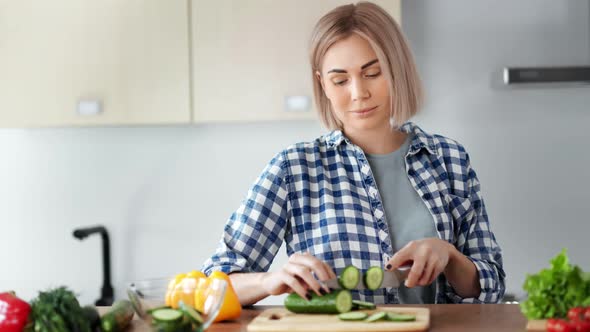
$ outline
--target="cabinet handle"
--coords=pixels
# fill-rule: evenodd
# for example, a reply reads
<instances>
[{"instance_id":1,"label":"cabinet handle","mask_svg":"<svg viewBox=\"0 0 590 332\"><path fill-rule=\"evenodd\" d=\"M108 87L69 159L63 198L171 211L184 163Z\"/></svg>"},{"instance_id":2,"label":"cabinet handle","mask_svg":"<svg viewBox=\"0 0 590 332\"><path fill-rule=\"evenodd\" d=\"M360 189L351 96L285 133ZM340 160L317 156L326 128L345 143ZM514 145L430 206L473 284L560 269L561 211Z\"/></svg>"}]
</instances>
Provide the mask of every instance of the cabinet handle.
<instances>
[{"instance_id":1,"label":"cabinet handle","mask_svg":"<svg viewBox=\"0 0 590 332\"><path fill-rule=\"evenodd\" d=\"M82 100L78 102L77 108L77 112L79 115L86 116L90 116L97 115L101 114L103 110L102 106L102 102L99 100Z\"/></svg>"}]
</instances>

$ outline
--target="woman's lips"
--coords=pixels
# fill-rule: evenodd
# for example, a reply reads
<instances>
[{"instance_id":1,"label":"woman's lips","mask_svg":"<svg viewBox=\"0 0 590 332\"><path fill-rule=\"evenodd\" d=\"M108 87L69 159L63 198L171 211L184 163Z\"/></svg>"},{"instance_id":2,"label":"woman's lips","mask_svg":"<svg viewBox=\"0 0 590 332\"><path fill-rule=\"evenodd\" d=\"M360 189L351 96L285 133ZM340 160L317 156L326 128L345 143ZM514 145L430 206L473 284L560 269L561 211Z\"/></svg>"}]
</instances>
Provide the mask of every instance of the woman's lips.
<instances>
[{"instance_id":1,"label":"woman's lips","mask_svg":"<svg viewBox=\"0 0 590 332\"><path fill-rule=\"evenodd\" d=\"M376 105L375 107L362 109L360 110L353 111L354 114L361 116L367 115L368 114L375 110L377 107Z\"/></svg>"}]
</instances>

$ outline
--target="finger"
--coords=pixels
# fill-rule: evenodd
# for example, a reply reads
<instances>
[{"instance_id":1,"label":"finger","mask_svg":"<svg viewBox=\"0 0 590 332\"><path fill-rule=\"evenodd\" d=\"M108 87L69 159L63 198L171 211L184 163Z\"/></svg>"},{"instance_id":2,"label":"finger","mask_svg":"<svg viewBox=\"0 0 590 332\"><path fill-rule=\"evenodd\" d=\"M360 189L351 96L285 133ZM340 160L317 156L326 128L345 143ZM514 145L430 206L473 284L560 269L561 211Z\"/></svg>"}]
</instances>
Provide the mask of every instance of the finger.
<instances>
[{"instance_id":1,"label":"finger","mask_svg":"<svg viewBox=\"0 0 590 332\"><path fill-rule=\"evenodd\" d=\"M322 295L320 290L321 286L319 282L315 279L308 268L304 266L295 264L287 264L284 268L286 272L294 276L299 278L307 287L312 290L318 295Z\"/></svg>"},{"instance_id":2,"label":"finger","mask_svg":"<svg viewBox=\"0 0 590 332\"><path fill-rule=\"evenodd\" d=\"M415 260L408 275L408 277L406 281L405 282L406 287L410 288L416 286L417 282L424 272L425 262L423 259L417 259L419 260Z\"/></svg>"},{"instance_id":3,"label":"finger","mask_svg":"<svg viewBox=\"0 0 590 332\"><path fill-rule=\"evenodd\" d=\"M401 249L393 255L393 256L387 263L385 267L386 270L392 270L396 269L401 266L406 265L407 262L412 261L413 261L413 255L412 251L408 248L408 245L407 245Z\"/></svg>"},{"instance_id":4,"label":"finger","mask_svg":"<svg viewBox=\"0 0 590 332\"><path fill-rule=\"evenodd\" d=\"M425 286L429 284L429 281L431 277L434 273L436 266L434 263L430 263L428 261L425 265L423 272L417 283L420 286Z\"/></svg>"},{"instance_id":5,"label":"finger","mask_svg":"<svg viewBox=\"0 0 590 332\"><path fill-rule=\"evenodd\" d=\"M338 277L332 268L332 267L325 262L323 262L324 265L326 270L328 273L330 278L328 279L335 279ZM320 283L325 293L330 293L331 291L331 289L322 281Z\"/></svg>"},{"instance_id":6,"label":"finger","mask_svg":"<svg viewBox=\"0 0 590 332\"><path fill-rule=\"evenodd\" d=\"M310 300L310 297L307 296L307 291L305 288L297 278L293 276L286 272L282 272L281 276L282 278L282 282L286 285L292 290L300 296L305 299Z\"/></svg>"},{"instance_id":7,"label":"finger","mask_svg":"<svg viewBox=\"0 0 590 332\"><path fill-rule=\"evenodd\" d=\"M332 268L326 263L318 259L314 256L307 252L302 253L298 253L291 256L289 260L290 263L298 264L306 266L310 269L318 280L324 281L333 278L337 277ZM332 291L330 289L326 284L322 282L320 284L326 294Z\"/></svg>"},{"instance_id":8,"label":"finger","mask_svg":"<svg viewBox=\"0 0 590 332\"><path fill-rule=\"evenodd\" d=\"M315 257L308 253L304 254L298 255L292 255L289 260L291 262L295 264L302 265L309 269L316 275L318 279L323 281L327 280L331 278L329 271L324 263Z\"/></svg>"},{"instance_id":9,"label":"finger","mask_svg":"<svg viewBox=\"0 0 590 332\"><path fill-rule=\"evenodd\" d=\"M327 271L328 271L329 277L329 279L337 278L337 276L332 267L325 262L323 262Z\"/></svg>"}]
</instances>

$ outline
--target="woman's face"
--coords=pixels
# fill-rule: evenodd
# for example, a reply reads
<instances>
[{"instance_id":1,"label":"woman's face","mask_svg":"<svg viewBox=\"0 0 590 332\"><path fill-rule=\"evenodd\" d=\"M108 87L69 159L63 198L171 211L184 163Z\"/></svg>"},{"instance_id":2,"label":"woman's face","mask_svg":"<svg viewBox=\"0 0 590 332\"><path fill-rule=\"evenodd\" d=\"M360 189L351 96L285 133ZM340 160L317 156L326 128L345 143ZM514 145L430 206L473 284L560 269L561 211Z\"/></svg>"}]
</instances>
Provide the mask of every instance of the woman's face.
<instances>
[{"instance_id":1,"label":"woman's face","mask_svg":"<svg viewBox=\"0 0 590 332\"><path fill-rule=\"evenodd\" d=\"M343 125L345 131L361 131L382 128L390 128L389 121L391 106L387 79L383 75L376 55L368 41L355 33L349 37L339 41L332 45L325 54L321 67L321 73L316 73L322 84L325 94L331 103L334 115Z\"/></svg>"}]
</instances>

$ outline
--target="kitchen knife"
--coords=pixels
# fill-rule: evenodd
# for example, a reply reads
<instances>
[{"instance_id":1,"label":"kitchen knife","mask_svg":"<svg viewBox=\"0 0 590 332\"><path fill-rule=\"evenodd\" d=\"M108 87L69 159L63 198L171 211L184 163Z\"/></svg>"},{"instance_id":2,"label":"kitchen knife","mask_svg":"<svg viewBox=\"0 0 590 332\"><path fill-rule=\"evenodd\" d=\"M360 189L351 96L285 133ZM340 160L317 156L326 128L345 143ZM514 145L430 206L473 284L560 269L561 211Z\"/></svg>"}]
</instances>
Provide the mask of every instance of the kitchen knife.
<instances>
[{"instance_id":1,"label":"kitchen knife","mask_svg":"<svg viewBox=\"0 0 590 332\"><path fill-rule=\"evenodd\" d=\"M402 282L407 279L411 266L403 266L399 268L391 271L385 270L384 271L383 281L380 288L397 288L401 286ZM332 289L338 289L342 288L339 283L337 278L333 278L324 282L326 286ZM354 289L360 290L367 289L361 277L358 283Z\"/></svg>"}]
</instances>

